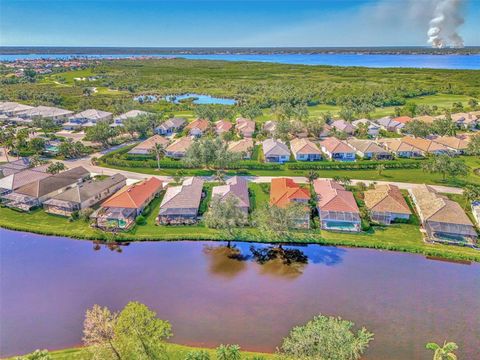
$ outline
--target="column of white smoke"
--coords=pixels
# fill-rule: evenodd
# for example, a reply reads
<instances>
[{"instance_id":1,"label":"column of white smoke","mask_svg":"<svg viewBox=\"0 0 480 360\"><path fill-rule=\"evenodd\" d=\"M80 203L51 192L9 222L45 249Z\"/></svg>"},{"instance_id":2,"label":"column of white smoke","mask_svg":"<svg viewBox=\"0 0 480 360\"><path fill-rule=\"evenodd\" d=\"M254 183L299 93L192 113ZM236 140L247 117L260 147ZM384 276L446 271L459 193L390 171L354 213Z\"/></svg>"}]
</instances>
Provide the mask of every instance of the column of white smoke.
<instances>
[{"instance_id":1,"label":"column of white smoke","mask_svg":"<svg viewBox=\"0 0 480 360\"><path fill-rule=\"evenodd\" d=\"M462 0L437 0L433 16L435 17L429 21L430 27L428 31L429 43L436 48L442 48L448 46L456 48L460 48L464 46L463 40L457 31L458 27L463 24L464 20L461 13Z\"/></svg>"}]
</instances>

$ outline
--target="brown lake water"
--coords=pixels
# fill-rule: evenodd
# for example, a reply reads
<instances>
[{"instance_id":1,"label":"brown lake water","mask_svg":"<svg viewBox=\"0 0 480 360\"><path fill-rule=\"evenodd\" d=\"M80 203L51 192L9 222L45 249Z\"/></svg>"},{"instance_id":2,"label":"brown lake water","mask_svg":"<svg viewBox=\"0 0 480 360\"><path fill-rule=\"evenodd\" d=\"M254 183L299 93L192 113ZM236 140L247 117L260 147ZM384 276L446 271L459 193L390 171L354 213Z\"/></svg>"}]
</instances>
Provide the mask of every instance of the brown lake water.
<instances>
[{"instance_id":1,"label":"brown lake water","mask_svg":"<svg viewBox=\"0 0 480 360\"><path fill-rule=\"evenodd\" d=\"M318 246L286 246L281 250L258 244L232 243L230 248L219 242L189 242L136 243L122 247L121 253L103 247L96 251L92 242L0 230L0 356L19 354L41 348L56 349L81 345L82 325L85 310L96 303L118 311L131 299L143 302L156 311L159 317L171 321L175 335L171 341L186 344L214 347L222 343L239 344L243 349L273 352L293 326L304 323L318 313L340 316L368 329L376 334L366 355L366 359L432 359L432 354L424 348L426 342L456 341L460 348L459 359L480 359L480 264L469 265L430 260L418 255L371 250Z\"/></svg>"}]
</instances>

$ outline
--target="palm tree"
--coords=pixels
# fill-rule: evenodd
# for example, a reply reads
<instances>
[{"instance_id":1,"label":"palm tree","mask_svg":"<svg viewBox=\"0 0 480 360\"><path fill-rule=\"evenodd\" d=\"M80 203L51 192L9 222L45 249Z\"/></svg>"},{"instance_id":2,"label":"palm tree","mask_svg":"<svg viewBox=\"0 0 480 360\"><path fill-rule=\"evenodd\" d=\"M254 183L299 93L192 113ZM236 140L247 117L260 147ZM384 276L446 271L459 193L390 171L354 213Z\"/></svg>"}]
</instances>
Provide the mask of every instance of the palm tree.
<instances>
[{"instance_id":1,"label":"palm tree","mask_svg":"<svg viewBox=\"0 0 480 360\"><path fill-rule=\"evenodd\" d=\"M454 342L448 342L447 344L446 340L443 345L444 346L441 346L435 343L430 343L426 344L426 348L430 350L434 351L434 353L433 360L456 360L457 358L453 351L457 350L458 348L457 344Z\"/></svg>"},{"instance_id":2,"label":"palm tree","mask_svg":"<svg viewBox=\"0 0 480 360\"><path fill-rule=\"evenodd\" d=\"M163 145L159 143L155 143L153 147L153 148L150 149L150 153L154 154L156 158L157 162L157 167L160 171L160 161L163 157L165 153L165 150Z\"/></svg>"},{"instance_id":3,"label":"palm tree","mask_svg":"<svg viewBox=\"0 0 480 360\"><path fill-rule=\"evenodd\" d=\"M464 209L466 209L468 204L471 204L473 201L480 200L480 186L472 184L469 184L465 186L463 194L465 198L465 204Z\"/></svg>"},{"instance_id":4,"label":"palm tree","mask_svg":"<svg viewBox=\"0 0 480 360\"><path fill-rule=\"evenodd\" d=\"M225 181L225 176L226 174L224 170L217 170L214 177L215 181L223 184Z\"/></svg>"},{"instance_id":5,"label":"palm tree","mask_svg":"<svg viewBox=\"0 0 480 360\"><path fill-rule=\"evenodd\" d=\"M310 185L313 184L314 180L318 179L319 177L319 176L318 172L314 171L315 170L310 170L307 175L307 178Z\"/></svg>"},{"instance_id":6,"label":"palm tree","mask_svg":"<svg viewBox=\"0 0 480 360\"><path fill-rule=\"evenodd\" d=\"M8 153L11 149L13 144L12 143L13 134L9 131L1 131L0 134L0 145L3 147L5 155L7 162L10 162L10 160L8 156Z\"/></svg>"},{"instance_id":7,"label":"palm tree","mask_svg":"<svg viewBox=\"0 0 480 360\"><path fill-rule=\"evenodd\" d=\"M381 176L383 171L384 169L385 171L385 165L381 164L380 164L376 166L376 169L379 176Z\"/></svg>"}]
</instances>

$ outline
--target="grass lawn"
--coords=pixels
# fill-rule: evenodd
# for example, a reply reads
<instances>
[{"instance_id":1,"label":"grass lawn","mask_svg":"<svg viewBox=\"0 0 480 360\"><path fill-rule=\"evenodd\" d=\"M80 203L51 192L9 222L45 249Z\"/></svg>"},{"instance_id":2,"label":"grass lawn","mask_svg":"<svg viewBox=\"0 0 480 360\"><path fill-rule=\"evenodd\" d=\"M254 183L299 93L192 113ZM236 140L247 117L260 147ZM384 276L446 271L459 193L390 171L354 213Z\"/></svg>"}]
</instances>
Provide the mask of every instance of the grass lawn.
<instances>
[{"instance_id":1,"label":"grass lawn","mask_svg":"<svg viewBox=\"0 0 480 360\"><path fill-rule=\"evenodd\" d=\"M192 347L182 345L167 343L166 346L169 357L169 360L184 360L186 356L189 352L203 350L208 352L212 360L217 358L215 349ZM86 349L80 348L72 348L68 349L60 350L49 352L50 356L55 360L87 360L92 358ZM273 359L277 357L273 354L246 352L242 352L242 358L247 359L252 359L255 357L260 357L266 359ZM12 360L15 358L11 358L8 360Z\"/></svg>"}]
</instances>

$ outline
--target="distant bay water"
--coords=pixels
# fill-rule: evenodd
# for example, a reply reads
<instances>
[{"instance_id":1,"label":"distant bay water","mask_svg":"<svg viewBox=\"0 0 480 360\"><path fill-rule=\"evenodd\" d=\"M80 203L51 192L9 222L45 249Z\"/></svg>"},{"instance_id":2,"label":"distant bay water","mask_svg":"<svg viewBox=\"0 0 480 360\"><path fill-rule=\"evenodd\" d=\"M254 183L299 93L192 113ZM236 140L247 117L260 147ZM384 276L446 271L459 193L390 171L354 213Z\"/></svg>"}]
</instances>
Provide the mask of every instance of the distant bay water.
<instances>
[{"instance_id":1,"label":"distant bay water","mask_svg":"<svg viewBox=\"0 0 480 360\"><path fill-rule=\"evenodd\" d=\"M83 55L69 54L26 54L4 55L0 54L0 61L13 61L19 59L67 59L76 58L120 59L124 58L152 56L155 57L177 57L189 59L219 60L228 61L247 61L266 62L286 64L309 65L352 66L379 68L397 67L408 68L458 69L480 70L480 54L466 55L456 55L452 54L446 55L417 54L413 55L401 54L306 54L301 53L283 54L195 54L182 55L165 53L163 54L146 55L142 54L120 54L116 55L94 54Z\"/></svg>"}]
</instances>

